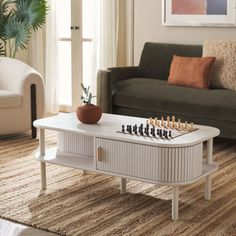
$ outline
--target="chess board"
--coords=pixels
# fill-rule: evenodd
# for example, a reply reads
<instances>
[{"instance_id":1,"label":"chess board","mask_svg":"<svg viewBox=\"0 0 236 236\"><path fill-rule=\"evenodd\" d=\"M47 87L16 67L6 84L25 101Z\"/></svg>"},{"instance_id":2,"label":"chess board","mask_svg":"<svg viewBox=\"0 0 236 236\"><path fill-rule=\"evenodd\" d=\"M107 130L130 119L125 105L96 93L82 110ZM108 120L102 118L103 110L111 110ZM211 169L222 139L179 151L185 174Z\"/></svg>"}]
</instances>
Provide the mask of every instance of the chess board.
<instances>
[{"instance_id":1,"label":"chess board","mask_svg":"<svg viewBox=\"0 0 236 236\"><path fill-rule=\"evenodd\" d=\"M116 132L121 133L128 135L135 135L152 138L161 139L167 139L165 140L173 139L178 137L189 133L197 130L199 129L193 125L195 124L186 122L182 123L179 118L177 123L175 120L175 117L172 117L172 121L168 116L166 120L164 120L163 116L161 120L149 118L144 125L143 123L138 124L126 125L122 125L121 129Z\"/></svg>"}]
</instances>

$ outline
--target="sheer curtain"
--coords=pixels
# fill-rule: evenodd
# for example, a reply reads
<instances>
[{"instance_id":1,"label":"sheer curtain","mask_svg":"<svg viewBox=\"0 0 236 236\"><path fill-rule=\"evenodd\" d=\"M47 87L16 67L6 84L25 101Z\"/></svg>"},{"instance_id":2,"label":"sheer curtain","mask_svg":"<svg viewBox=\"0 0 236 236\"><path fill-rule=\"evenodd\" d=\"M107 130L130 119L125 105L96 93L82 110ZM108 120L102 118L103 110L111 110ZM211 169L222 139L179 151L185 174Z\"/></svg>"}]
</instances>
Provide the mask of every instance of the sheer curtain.
<instances>
[{"instance_id":1,"label":"sheer curtain","mask_svg":"<svg viewBox=\"0 0 236 236\"><path fill-rule=\"evenodd\" d=\"M94 34L93 38L94 42L94 56L93 77L92 86L94 93L96 90L96 77L98 69L106 69L110 67L123 66L128 66L133 64L133 0L97 0L97 4L98 3L94 25Z\"/></svg>"},{"instance_id":2,"label":"sheer curtain","mask_svg":"<svg viewBox=\"0 0 236 236\"><path fill-rule=\"evenodd\" d=\"M33 67L41 73L44 78L45 86L45 113L56 113L59 111L58 92L59 83L58 76L58 44L57 33L56 16L57 18L55 2L54 0L48 0L48 5L50 10L48 11L46 23L43 29L33 33L31 42L30 53L30 62Z\"/></svg>"},{"instance_id":3,"label":"sheer curtain","mask_svg":"<svg viewBox=\"0 0 236 236\"><path fill-rule=\"evenodd\" d=\"M130 49L130 43L129 41L131 33L130 29L132 28L128 20L131 16L129 6L133 0L94 0L95 10L95 18L93 28L93 55L91 59L93 61L91 70L93 74L91 84L93 94L96 94L96 81L98 69L106 69L110 67L130 65L130 61L127 55ZM50 8L48 12L46 24L42 31L38 31L33 35L31 43L31 65L42 74L45 80L45 97L46 113L55 113L59 111L59 105L58 96L59 92L58 51L57 21L56 2L55 0L48 0L48 4Z\"/></svg>"},{"instance_id":4,"label":"sheer curtain","mask_svg":"<svg viewBox=\"0 0 236 236\"><path fill-rule=\"evenodd\" d=\"M117 66L117 45L118 35L117 37L118 29L118 0L95 0L96 7L93 28L93 38L92 36L93 44L93 68L91 86L93 94L96 94L96 90L97 80L96 82L97 74L98 69L105 69L109 67Z\"/></svg>"}]
</instances>

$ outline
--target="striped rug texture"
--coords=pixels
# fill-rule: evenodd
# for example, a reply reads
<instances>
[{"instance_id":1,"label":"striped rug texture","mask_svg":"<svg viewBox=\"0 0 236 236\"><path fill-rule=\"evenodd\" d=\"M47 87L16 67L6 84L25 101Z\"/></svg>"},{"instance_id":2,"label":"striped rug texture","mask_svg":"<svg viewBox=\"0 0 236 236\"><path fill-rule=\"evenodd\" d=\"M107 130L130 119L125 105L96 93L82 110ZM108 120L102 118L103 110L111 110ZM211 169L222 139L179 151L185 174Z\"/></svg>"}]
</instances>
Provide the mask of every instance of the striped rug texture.
<instances>
[{"instance_id":1,"label":"striped rug texture","mask_svg":"<svg viewBox=\"0 0 236 236\"><path fill-rule=\"evenodd\" d=\"M44 192L40 192L40 163L34 159L34 153L38 146L38 140L31 139L30 135L28 134L0 139L0 217L63 235L108 235L173 235L177 236L208 235L236 235L236 145L224 143L217 143L214 147L214 159L219 163L220 169L213 175L213 192L211 201L204 200L204 179L191 185L180 188L180 206L179 221L175 222L171 221L171 188L133 181L128 181L128 194L123 196L119 195L119 178L91 173L84 175L78 170L47 164L47 171L48 189ZM56 137L54 132L46 132L46 139L49 147L56 145Z\"/></svg>"}]
</instances>

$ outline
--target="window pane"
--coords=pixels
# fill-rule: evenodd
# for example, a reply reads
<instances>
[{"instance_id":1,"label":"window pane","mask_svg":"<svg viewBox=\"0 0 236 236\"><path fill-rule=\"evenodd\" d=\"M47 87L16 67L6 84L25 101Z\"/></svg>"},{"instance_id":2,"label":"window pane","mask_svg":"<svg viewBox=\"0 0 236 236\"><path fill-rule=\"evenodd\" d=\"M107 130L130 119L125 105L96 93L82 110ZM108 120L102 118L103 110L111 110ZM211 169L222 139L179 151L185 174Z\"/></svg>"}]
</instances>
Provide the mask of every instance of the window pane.
<instances>
[{"instance_id":1,"label":"window pane","mask_svg":"<svg viewBox=\"0 0 236 236\"><path fill-rule=\"evenodd\" d=\"M59 85L60 89L59 96L59 104L62 105L72 105L72 88L71 69L71 42L59 41Z\"/></svg>"},{"instance_id":2,"label":"window pane","mask_svg":"<svg viewBox=\"0 0 236 236\"><path fill-rule=\"evenodd\" d=\"M94 1L95 0L83 0L82 14L83 30L83 38L92 38L93 31L94 13L94 8L96 5Z\"/></svg>"},{"instance_id":3,"label":"window pane","mask_svg":"<svg viewBox=\"0 0 236 236\"><path fill-rule=\"evenodd\" d=\"M71 36L71 32L70 28L71 24L71 0L55 0L57 1L56 6L57 4L57 24L58 36L61 38L70 38Z\"/></svg>"},{"instance_id":4,"label":"window pane","mask_svg":"<svg viewBox=\"0 0 236 236\"><path fill-rule=\"evenodd\" d=\"M90 42L83 42L83 82L86 86L90 85L90 86L92 85L93 67L93 44Z\"/></svg>"}]
</instances>

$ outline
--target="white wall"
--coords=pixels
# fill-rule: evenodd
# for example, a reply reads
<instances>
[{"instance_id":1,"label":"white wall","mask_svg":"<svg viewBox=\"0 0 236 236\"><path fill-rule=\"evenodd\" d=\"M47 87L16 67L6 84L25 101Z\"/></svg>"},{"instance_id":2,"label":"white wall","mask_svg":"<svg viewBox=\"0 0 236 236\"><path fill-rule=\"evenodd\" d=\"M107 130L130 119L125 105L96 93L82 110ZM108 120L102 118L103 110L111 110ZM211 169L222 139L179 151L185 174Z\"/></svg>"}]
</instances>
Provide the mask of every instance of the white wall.
<instances>
[{"instance_id":1,"label":"white wall","mask_svg":"<svg viewBox=\"0 0 236 236\"><path fill-rule=\"evenodd\" d=\"M149 41L160 42L180 43L191 44L203 44L204 40L211 39L236 39L236 28L214 27L172 27L162 26L161 21L161 0L134 0L134 62L136 66L139 62L141 51L145 42Z\"/></svg>"}]
</instances>

